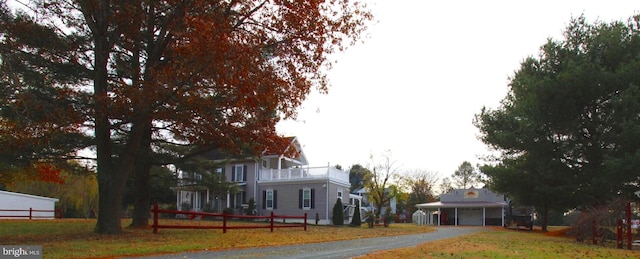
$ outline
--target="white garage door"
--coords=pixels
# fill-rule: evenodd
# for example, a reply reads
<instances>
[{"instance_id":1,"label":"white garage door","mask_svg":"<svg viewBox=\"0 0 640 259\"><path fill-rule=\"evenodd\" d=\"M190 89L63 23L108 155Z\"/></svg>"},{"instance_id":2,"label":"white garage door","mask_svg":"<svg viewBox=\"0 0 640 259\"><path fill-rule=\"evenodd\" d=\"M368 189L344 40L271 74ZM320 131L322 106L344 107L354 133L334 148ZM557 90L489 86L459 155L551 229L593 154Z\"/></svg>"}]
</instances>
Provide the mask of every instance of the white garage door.
<instances>
[{"instance_id":1,"label":"white garage door","mask_svg":"<svg viewBox=\"0 0 640 259\"><path fill-rule=\"evenodd\" d=\"M459 225L474 226L481 226L483 225L482 210L481 208L459 208L458 211L458 215L459 219L458 223Z\"/></svg>"}]
</instances>

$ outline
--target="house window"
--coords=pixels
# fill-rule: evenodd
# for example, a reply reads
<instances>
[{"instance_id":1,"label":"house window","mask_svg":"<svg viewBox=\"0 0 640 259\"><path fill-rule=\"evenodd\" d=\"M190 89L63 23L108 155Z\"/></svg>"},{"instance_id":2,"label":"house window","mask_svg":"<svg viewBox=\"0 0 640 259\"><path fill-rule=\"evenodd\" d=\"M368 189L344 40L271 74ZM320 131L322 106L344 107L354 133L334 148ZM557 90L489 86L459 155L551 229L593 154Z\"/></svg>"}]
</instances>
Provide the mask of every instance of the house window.
<instances>
[{"instance_id":1,"label":"house window","mask_svg":"<svg viewBox=\"0 0 640 259\"><path fill-rule=\"evenodd\" d=\"M270 210L277 209L277 192L278 191L269 189L270 190L267 190L263 191L263 203L262 208L265 209Z\"/></svg>"},{"instance_id":2,"label":"house window","mask_svg":"<svg viewBox=\"0 0 640 259\"><path fill-rule=\"evenodd\" d=\"M314 207L314 189L306 188L299 190L299 208L305 210L313 209Z\"/></svg>"},{"instance_id":3,"label":"house window","mask_svg":"<svg viewBox=\"0 0 640 259\"><path fill-rule=\"evenodd\" d=\"M202 175L198 173L193 173L193 179L196 180L202 180Z\"/></svg>"},{"instance_id":4,"label":"house window","mask_svg":"<svg viewBox=\"0 0 640 259\"><path fill-rule=\"evenodd\" d=\"M238 164L239 165L234 165L232 168L232 182L246 182L247 165L246 167L246 165Z\"/></svg>"},{"instance_id":5,"label":"house window","mask_svg":"<svg viewBox=\"0 0 640 259\"><path fill-rule=\"evenodd\" d=\"M343 193L342 189L338 189L337 194L337 198L341 200L342 202L343 198L342 200Z\"/></svg>"},{"instance_id":6,"label":"house window","mask_svg":"<svg viewBox=\"0 0 640 259\"><path fill-rule=\"evenodd\" d=\"M266 204L266 208L269 209L273 209L273 192L272 190L268 190L267 193Z\"/></svg>"},{"instance_id":7,"label":"house window","mask_svg":"<svg viewBox=\"0 0 640 259\"><path fill-rule=\"evenodd\" d=\"M311 194L310 189L306 189L304 190L303 191L303 209L310 209L311 201Z\"/></svg>"},{"instance_id":8,"label":"house window","mask_svg":"<svg viewBox=\"0 0 640 259\"><path fill-rule=\"evenodd\" d=\"M265 159L263 159L262 162L262 166L263 168L267 168L268 166L268 161Z\"/></svg>"}]
</instances>

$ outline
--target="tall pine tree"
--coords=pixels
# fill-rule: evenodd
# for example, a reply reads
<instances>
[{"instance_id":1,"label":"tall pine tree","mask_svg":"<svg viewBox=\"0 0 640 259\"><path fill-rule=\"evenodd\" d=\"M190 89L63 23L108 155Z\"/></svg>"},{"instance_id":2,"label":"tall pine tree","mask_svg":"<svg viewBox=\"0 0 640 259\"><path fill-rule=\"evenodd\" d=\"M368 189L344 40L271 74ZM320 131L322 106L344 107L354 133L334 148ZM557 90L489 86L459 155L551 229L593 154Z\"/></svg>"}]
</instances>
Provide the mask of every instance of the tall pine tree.
<instances>
[{"instance_id":1,"label":"tall pine tree","mask_svg":"<svg viewBox=\"0 0 640 259\"><path fill-rule=\"evenodd\" d=\"M564 41L549 40L542 48L539 56L527 58L511 80L509 93L497 109L483 109L474 122L481 132L480 138L488 145L501 153L496 162L481 167L481 171L487 175L490 187L515 199L521 204L534 205L545 213L551 209L562 211L569 209L597 206L619 196L632 197L639 187L636 166L640 164L640 87L640 25L640 16L635 16L626 22L588 23L584 17L574 18L564 32Z\"/></svg>"}]
</instances>

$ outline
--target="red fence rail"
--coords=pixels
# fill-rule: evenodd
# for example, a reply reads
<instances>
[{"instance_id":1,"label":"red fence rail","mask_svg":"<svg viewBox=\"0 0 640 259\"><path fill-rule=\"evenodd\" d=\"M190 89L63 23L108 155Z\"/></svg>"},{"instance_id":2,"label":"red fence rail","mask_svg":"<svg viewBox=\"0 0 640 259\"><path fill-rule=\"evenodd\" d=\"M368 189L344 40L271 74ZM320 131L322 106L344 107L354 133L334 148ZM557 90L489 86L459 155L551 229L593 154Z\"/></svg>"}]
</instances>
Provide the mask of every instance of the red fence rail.
<instances>
[{"instance_id":1,"label":"red fence rail","mask_svg":"<svg viewBox=\"0 0 640 259\"><path fill-rule=\"evenodd\" d=\"M61 210L39 210L31 208L27 209L29 210L23 209L0 209L0 213L5 212L28 212L28 214L24 215L0 215L0 218L27 218L30 220L40 218L51 218L53 217L49 216L34 215L35 212L53 212L54 214L53 218L61 218Z\"/></svg>"},{"instance_id":2,"label":"red fence rail","mask_svg":"<svg viewBox=\"0 0 640 259\"><path fill-rule=\"evenodd\" d=\"M172 229L222 229L224 234L229 229L240 229L263 228L270 228L271 232L273 232L274 228L281 228L302 227L306 232L307 228L307 212L302 216L294 216L276 215L272 212L267 216L241 215L237 215L222 213L193 212L189 211L168 210L159 209L158 204L154 204L151 211L153 214L153 233L157 234L159 228ZM198 216L205 217L222 218L223 226L199 226L177 225L161 225L158 223L159 219L158 214L161 213L180 215L188 215L192 219ZM228 226L227 223L228 219L269 219L269 225L255 225L233 226ZM303 223L297 224L276 224L274 219L303 219Z\"/></svg>"}]
</instances>

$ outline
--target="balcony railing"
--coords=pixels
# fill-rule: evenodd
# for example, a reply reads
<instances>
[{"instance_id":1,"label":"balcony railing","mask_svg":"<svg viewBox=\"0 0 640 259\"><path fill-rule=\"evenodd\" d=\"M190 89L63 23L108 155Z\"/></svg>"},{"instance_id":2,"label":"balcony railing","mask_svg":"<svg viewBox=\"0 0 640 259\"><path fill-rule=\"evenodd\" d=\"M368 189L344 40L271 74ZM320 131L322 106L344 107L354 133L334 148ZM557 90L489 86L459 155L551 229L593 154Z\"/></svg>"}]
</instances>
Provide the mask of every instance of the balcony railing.
<instances>
[{"instance_id":1,"label":"balcony railing","mask_svg":"<svg viewBox=\"0 0 640 259\"><path fill-rule=\"evenodd\" d=\"M264 169L260 170L260 181L290 181L295 180L318 179L328 179L340 181L347 183L349 182L349 175L348 173L333 167L308 167L304 168L298 168L276 169Z\"/></svg>"}]
</instances>

